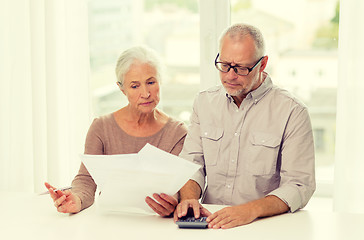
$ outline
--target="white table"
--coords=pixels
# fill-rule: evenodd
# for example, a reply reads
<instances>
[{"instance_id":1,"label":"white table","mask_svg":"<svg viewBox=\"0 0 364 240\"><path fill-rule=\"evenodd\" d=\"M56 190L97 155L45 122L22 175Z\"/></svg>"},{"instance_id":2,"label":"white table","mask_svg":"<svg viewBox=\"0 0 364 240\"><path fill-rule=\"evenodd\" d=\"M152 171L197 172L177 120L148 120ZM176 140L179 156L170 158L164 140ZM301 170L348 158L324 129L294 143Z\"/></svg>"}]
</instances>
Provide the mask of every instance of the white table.
<instances>
[{"instance_id":1,"label":"white table","mask_svg":"<svg viewBox=\"0 0 364 240\"><path fill-rule=\"evenodd\" d=\"M364 240L364 214L348 214L325 212L314 212L302 210L293 214L289 213L278 216L258 220L248 225L226 230L202 229L179 229L171 218L163 218L156 215L137 215L122 213L107 214L99 211L97 204L77 214L66 214L58 213L53 205L53 202L48 195L43 196L21 193L10 193L0 192L0 239L48 239L52 240L91 239L105 240L110 239L181 239L217 239L221 240L240 239L253 240L251 239L308 240L315 239L322 240L331 239ZM222 207L214 205L205 205L212 212Z\"/></svg>"}]
</instances>

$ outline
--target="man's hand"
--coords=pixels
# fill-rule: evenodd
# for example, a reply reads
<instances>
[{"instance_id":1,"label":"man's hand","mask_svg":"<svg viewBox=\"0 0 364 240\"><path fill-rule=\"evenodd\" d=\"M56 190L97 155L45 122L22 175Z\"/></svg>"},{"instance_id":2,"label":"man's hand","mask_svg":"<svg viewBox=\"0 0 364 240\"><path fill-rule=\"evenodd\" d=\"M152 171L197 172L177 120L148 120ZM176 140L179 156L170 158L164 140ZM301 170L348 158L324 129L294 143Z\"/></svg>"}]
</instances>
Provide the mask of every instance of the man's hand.
<instances>
[{"instance_id":1,"label":"man's hand","mask_svg":"<svg viewBox=\"0 0 364 240\"><path fill-rule=\"evenodd\" d=\"M153 196L157 201L157 202L151 198L150 197L146 197L145 201L149 206L154 211L161 216L166 217L171 215L174 211L178 203L178 200L173 196L168 195L163 193L161 194L156 194L157 193L153 194Z\"/></svg>"},{"instance_id":2,"label":"man's hand","mask_svg":"<svg viewBox=\"0 0 364 240\"><path fill-rule=\"evenodd\" d=\"M227 207L220 210L216 212L210 216L206 219L209 224L209 228L221 228L225 229L247 224L253 222L256 218L260 217L264 217L271 216L287 212L289 209L288 205L284 203L281 199L273 195L271 195L266 197L256 200L240 205L231 207Z\"/></svg>"},{"instance_id":3,"label":"man's hand","mask_svg":"<svg viewBox=\"0 0 364 240\"><path fill-rule=\"evenodd\" d=\"M201 205L197 199L186 199L188 200L183 200L182 202L178 204L174 213L174 221L177 221L179 217L180 218L186 216L189 208L193 209L194 215L195 218L199 218L201 216L206 217L211 215L211 213L205 208Z\"/></svg>"},{"instance_id":4,"label":"man's hand","mask_svg":"<svg viewBox=\"0 0 364 240\"><path fill-rule=\"evenodd\" d=\"M247 204L242 205L229 207L226 207L214 213L210 216L207 218L207 222L209 222L209 223L208 227L216 229L221 228L225 229L234 227L250 223L255 220L258 216L255 210L248 204Z\"/></svg>"}]
</instances>

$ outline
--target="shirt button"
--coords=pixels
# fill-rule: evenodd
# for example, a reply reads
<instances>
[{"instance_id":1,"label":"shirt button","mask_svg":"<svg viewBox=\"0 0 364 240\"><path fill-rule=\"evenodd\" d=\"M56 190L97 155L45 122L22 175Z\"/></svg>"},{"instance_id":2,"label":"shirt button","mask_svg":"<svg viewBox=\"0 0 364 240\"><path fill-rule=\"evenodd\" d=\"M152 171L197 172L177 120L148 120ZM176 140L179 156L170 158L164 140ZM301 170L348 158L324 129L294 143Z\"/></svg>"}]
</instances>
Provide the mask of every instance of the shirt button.
<instances>
[{"instance_id":1,"label":"shirt button","mask_svg":"<svg viewBox=\"0 0 364 240\"><path fill-rule=\"evenodd\" d=\"M236 161L233 159L230 161L234 163Z\"/></svg>"},{"instance_id":2,"label":"shirt button","mask_svg":"<svg viewBox=\"0 0 364 240\"><path fill-rule=\"evenodd\" d=\"M260 141L263 143L265 143L265 140Z\"/></svg>"},{"instance_id":3,"label":"shirt button","mask_svg":"<svg viewBox=\"0 0 364 240\"><path fill-rule=\"evenodd\" d=\"M204 132L204 135L207 136L207 132Z\"/></svg>"},{"instance_id":4,"label":"shirt button","mask_svg":"<svg viewBox=\"0 0 364 240\"><path fill-rule=\"evenodd\" d=\"M239 112L239 109L237 109L236 112Z\"/></svg>"},{"instance_id":5,"label":"shirt button","mask_svg":"<svg viewBox=\"0 0 364 240\"><path fill-rule=\"evenodd\" d=\"M231 188L231 186L229 185L225 186L228 188Z\"/></svg>"},{"instance_id":6,"label":"shirt button","mask_svg":"<svg viewBox=\"0 0 364 240\"><path fill-rule=\"evenodd\" d=\"M240 135L236 132L233 134L236 136Z\"/></svg>"}]
</instances>

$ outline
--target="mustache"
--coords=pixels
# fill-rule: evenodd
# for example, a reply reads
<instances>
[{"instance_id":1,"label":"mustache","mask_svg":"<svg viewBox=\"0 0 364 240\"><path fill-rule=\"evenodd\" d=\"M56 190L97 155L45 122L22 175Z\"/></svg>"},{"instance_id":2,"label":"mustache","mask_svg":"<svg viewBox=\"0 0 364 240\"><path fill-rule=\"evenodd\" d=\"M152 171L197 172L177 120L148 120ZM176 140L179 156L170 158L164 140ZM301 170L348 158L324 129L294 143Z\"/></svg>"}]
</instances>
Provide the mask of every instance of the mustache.
<instances>
[{"instance_id":1,"label":"mustache","mask_svg":"<svg viewBox=\"0 0 364 240\"><path fill-rule=\"evenodd\" d=\"M227 80L223 81L223 82L228 84L237 85L241 86L241 84L236 81L225 81Z\"/></svg>"}]
</instances>

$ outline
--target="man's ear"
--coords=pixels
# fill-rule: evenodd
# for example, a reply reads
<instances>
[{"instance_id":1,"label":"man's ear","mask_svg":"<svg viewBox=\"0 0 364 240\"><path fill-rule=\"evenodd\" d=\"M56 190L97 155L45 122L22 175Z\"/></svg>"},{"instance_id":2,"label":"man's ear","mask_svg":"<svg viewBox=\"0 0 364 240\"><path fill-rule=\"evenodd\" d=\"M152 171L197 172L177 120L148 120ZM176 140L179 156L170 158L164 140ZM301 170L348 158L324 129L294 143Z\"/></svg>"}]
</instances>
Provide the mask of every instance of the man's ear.
<instances>
[{"instance_id":1,"label":"man's ear","mask_svg":"<svg viewBox=\"0 0 364 240\"><path fill-rule=\"evenodd\" d=\"M267 55L265 56L264 57L261 62L261 65L259 71L262 72L263 72L267 65L268 60L268 56Z\"/></svg>"}]
</instances>

